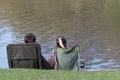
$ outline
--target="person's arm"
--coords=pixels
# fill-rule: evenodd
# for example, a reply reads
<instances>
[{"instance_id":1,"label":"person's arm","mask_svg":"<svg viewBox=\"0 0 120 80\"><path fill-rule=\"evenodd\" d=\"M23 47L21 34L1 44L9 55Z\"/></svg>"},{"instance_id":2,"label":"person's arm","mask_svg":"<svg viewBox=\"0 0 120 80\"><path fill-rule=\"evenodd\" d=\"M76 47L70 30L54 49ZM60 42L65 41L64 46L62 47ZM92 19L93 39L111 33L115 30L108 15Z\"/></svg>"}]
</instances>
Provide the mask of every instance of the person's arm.
<instances>
[{"instance_id":1,"label":"person's arm","mask_svg":"<svg viewBox=\"0 0 120 80\"><path fill-rule=\"evenodd\" d=\"M48 62L51 68L54 69L55 67L55 55L54 50L53 50L50 56L50 58Z\"/></svg>"}]
</instances>

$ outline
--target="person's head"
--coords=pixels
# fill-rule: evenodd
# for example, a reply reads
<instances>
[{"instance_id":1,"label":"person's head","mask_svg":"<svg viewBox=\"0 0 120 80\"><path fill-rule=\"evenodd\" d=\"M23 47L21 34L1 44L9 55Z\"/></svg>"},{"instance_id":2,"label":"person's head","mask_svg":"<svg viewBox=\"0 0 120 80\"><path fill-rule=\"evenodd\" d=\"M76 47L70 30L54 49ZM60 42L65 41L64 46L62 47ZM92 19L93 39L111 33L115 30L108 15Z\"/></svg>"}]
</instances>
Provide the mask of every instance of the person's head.
<instances>
[{"instance_id":1,"label":"person's head","mask_svg":"<svg viewBox=\"0 0 120 80\"><path fill-rule=\"evenodd\" d=\"M27 33L24 38L24 42L27 43L29 43L36 42L36 38L34 34L32 33Z\"/></svg>"},{"instance_id":2,"label":"person's head","mask_svg":"<svg viewBox=\"0 0 120 80\"><path fill-rule=\"evenodd\" d=\"M58 36L56 40L56 46L62 48L67 48L67 44L66 39L62 36Z\"/></svg>"}]
</instances>

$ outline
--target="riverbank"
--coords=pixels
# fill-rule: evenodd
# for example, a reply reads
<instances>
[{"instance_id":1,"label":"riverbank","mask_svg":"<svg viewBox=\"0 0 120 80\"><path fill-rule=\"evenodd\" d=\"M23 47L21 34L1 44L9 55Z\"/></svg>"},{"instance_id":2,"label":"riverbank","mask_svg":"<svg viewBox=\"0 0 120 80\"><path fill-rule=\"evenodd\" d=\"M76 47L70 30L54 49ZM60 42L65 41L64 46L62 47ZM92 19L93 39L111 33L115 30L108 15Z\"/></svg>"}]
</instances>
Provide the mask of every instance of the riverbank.
<instances>
[{"instance_id":1,"label":"riverbank","mask_svg":"<svg viewBox=\"0 0 120 80\"><path fill-rule=\"evenodd\" d=\"M47 70L42 70L26 69L0 69L0 80L119 80L120 78L119 73L120 75L120 71L118 70L112 70L96 71L63 71Z\"/></svg>"}]
</instances>

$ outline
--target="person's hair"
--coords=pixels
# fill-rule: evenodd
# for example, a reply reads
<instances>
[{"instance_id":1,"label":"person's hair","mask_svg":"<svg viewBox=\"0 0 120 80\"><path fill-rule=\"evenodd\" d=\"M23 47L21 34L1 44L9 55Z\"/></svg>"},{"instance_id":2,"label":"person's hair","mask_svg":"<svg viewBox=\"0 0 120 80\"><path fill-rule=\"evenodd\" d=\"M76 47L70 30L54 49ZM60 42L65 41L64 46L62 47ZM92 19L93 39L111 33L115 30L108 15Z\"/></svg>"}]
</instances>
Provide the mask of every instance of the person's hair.
<instances>
[{"instance_id":1,"label":"person's hair","mask_svg":"<svg viewBox=\"0 0 120 80\"><path fill-rule=\"evenodd\" d=\"M27 43L31 43L36 41L36 38L34 34L32 33L27 33L24 38L24 42Z\"/></svg>"},{"instance_id":2,"label":"person's hair","mask_svg":"<svg viewBox=\"0 0 120 80\"><path fill-rule=\"evenodd\" d=\"M60 39L63 45L65 49L66 47L67 49L67 43L66 39L62 36L58 36L56 40L56 47L64 48L60 45Z\"/></svg>"}]
</instances>

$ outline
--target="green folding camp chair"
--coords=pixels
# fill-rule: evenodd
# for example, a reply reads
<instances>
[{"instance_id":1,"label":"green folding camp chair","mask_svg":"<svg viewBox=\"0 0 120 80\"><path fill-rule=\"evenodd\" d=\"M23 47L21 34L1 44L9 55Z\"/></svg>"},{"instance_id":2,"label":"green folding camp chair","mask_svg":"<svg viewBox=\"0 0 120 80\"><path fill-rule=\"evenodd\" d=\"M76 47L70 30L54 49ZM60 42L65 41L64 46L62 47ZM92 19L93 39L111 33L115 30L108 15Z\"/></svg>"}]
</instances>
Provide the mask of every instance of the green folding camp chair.
<instances>
[{"instance_id":1,"label":"green folding camp chair","mask_svg":"<svg viewBox=\"0 0 120 80\"><path fill-rule=\"evenodd\" d=\"M80 60L79 51L79 47L77 46L75 46L70 49L56 48L55 47L56 59L57 63L56 68L58 70L80 70Z\"/></svg>"},{"instance_id":2,"label":"green folding camp chair","mask_svg":"<svg viewBox=\"0 0 120 80\"><path fill-rule=\"evenodd\" d=\"M41 46L37 43L21 43L19 44L9 44L7 47L7 52L8 60L9 68L26 68L41 69L50 69L50 67L46 60L45 59L41 54Z\"/></svg>"}]
</instances>

